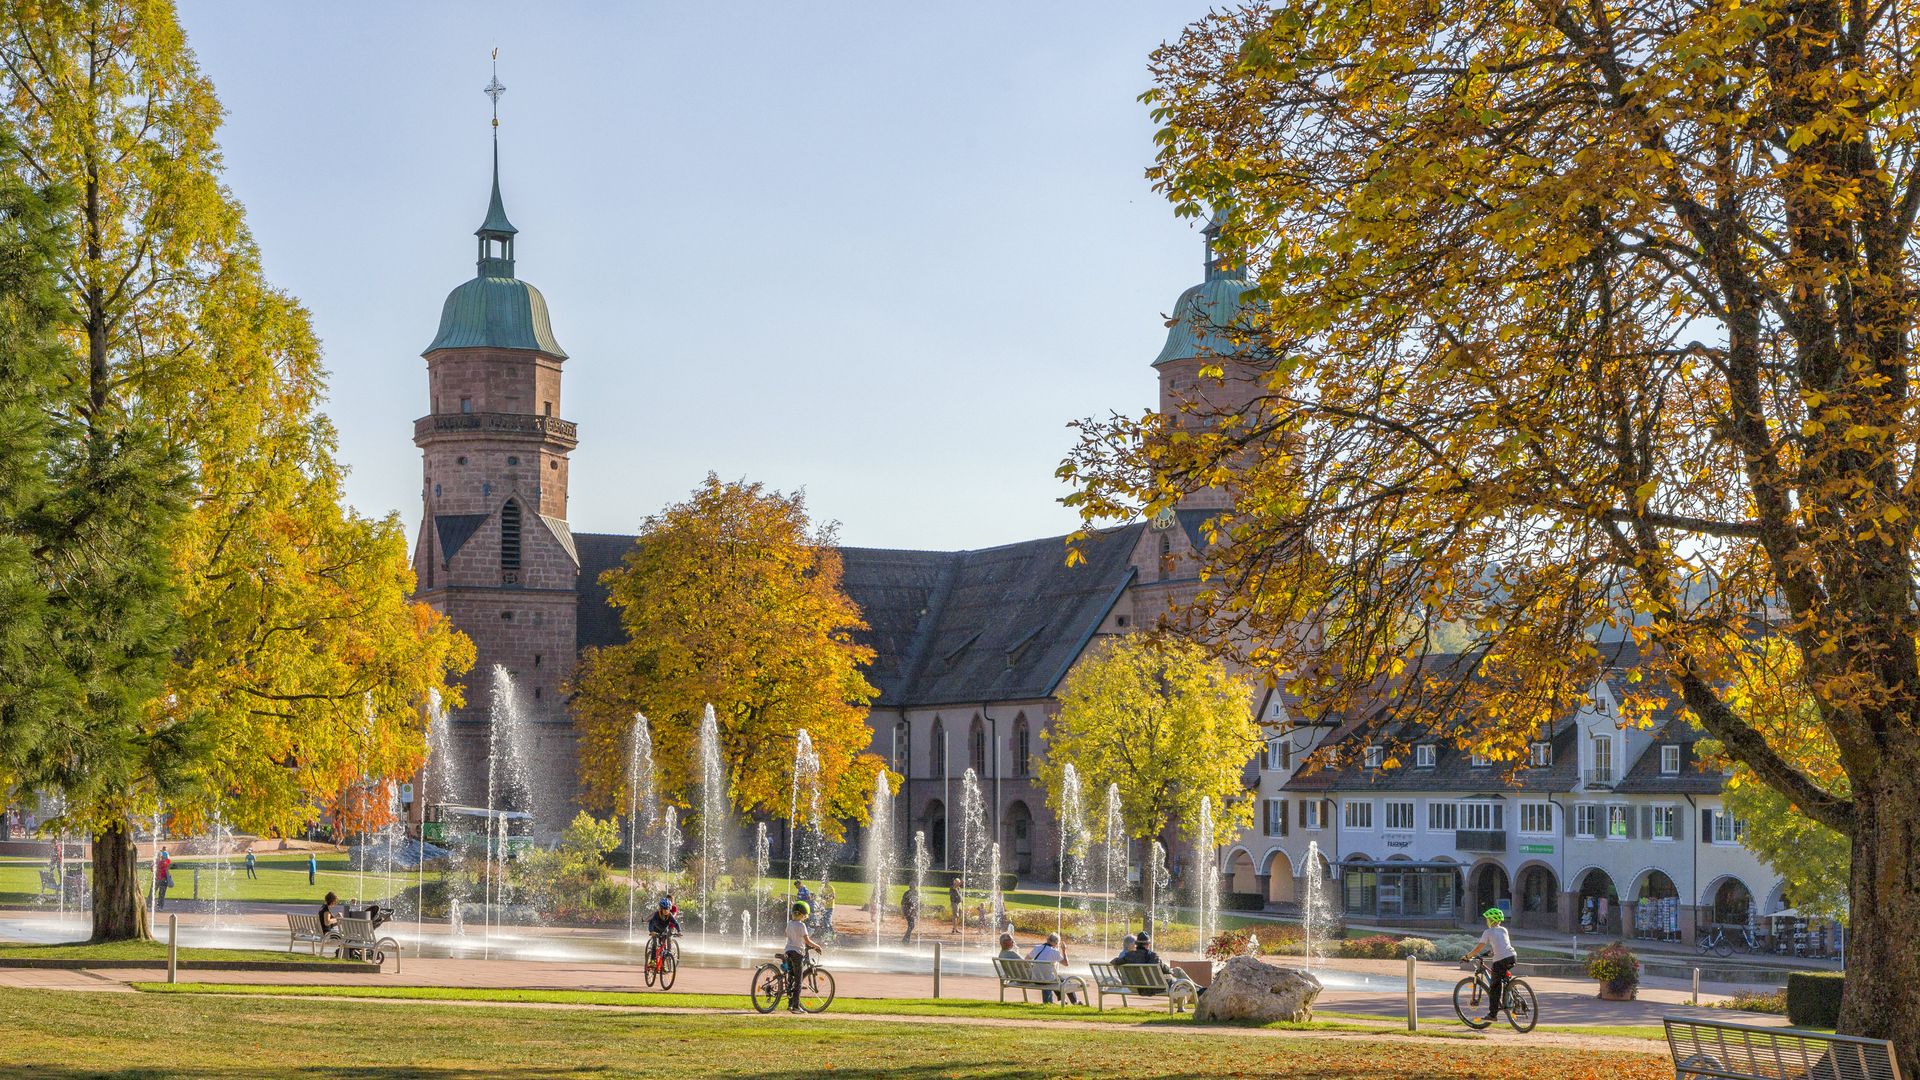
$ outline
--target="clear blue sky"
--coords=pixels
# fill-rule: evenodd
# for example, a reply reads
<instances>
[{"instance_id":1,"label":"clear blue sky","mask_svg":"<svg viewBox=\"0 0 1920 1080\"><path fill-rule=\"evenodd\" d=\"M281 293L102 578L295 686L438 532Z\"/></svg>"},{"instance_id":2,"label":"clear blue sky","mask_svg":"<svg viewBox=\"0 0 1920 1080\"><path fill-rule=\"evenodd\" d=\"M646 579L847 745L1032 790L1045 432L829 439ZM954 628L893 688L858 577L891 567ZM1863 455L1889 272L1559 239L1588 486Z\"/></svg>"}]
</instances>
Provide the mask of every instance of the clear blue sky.
<instances>
[{"instance_id":1,"label":"clear blue sky","mask_svg":"<svg viewBox=\"0 0 1920 1080\"><path fill-rule=\"evenodd\" d=\"M1052 471L1072 441L1069 419L1151 406L1165 311L1201 271L1200 237L1144 181L1153 127L1141 103L1147 53L1205 10L1202 3L737 4L379 3L264 4L182 0L182 21L229 114L223 138L230 186L245 204L273 279L309 305L325 344L350 500L364 513L400 512L417 529L421 468L410 425L428 410L423 360L445 293L473 274L474 238L487 196L487 52L501 48L503 190L519 235L518 274L544 291L567 362L563 413L580 424L569 513L576 531L632 531L645 516L686 495L708 470L806 492L816 518L840 521L843 543L895 547L980 548L1073 528Z\"/></svg>"}]
</instances>

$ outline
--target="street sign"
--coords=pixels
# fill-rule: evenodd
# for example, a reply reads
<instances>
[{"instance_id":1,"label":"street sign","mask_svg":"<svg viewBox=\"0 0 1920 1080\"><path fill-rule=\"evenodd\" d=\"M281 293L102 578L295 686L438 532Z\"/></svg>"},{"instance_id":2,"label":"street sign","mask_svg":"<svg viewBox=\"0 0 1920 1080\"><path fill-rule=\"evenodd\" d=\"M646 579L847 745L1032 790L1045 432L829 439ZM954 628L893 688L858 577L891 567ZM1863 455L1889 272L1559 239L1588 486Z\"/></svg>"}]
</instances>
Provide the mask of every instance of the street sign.
<instances>
[{"instance_id":1,"label":"street sign","mask_svg":"<svg viewBox=\"0 0 1920 1080\"><path fill-rule=\"evenodd\" d=\"M413 785L410 783L402 783L400 786L400 801L404 804L411 804L413 801Z\"/></svg>"},{"instance_id":2,"label":"street sign","mask_svg":"<svg viewBox=\"0 0 1920 1080\"><path fill-rule=\"evenodd\" d=\"M1555 850L1553 844L1522 844L1519 849L1521 853L1532 854L1552 854Z\"/></svg>"}]
</instances>

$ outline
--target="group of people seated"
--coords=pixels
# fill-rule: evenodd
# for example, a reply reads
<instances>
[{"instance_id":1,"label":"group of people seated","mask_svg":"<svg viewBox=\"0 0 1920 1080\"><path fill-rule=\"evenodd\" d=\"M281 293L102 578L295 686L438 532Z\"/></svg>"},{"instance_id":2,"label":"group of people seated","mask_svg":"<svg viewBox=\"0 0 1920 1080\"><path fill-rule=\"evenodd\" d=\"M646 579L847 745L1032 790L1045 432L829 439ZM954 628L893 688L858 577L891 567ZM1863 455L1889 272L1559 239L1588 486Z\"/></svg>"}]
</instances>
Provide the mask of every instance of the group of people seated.
<instances>
[{"instance_id":1,"label":"group of people seated","mask_svg":"<svg viewBox=\"0 0 1920 1080\"><path fill-rule=\"evenodd\" d=\"M1151 936L1144 932L1138 935L1128 934L1122 938L1123 950L1110 962L1115 965L1150 965L1159 968L1166 976L1170 992L1178 996L1196 997L1201 992L1181 970L1166 963L1151 947ZM1059 933L1049 933L1043 943L1035 946L1023 957L1017 949L1012 933L1001 933L999 959L1042 961L1064 965L1068 960ZM1081 1004L1078 994L1058 990L1069 1004ZM1051 1003L1056 990L1041 990L1043 1003ZM1142 990L1142 996L1157 994L1158 990Z\"/></svg>"}]
</instances>

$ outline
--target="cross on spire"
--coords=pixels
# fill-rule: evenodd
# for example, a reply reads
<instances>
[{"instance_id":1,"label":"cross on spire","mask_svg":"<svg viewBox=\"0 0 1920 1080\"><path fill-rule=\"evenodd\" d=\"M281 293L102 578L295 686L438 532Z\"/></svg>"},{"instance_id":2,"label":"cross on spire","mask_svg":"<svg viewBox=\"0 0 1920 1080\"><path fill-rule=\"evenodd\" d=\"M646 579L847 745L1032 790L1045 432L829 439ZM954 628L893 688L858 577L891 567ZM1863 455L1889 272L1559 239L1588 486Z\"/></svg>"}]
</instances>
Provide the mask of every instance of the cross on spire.
<instances>
[{"instance_id":1,"label":"cross on spire","mask_svg":"<svg viewBox=\"0 0 1920 1080\"><path fill-rule=\"evenodd\" d=\"M493 73L489 83L483 90L491 100L493 108L493 148L492 187L487 214L476 234L479 238L478 274L482 277L510 278L514 275L513 248L514 236L517 231L506 216L501 196L499 178L498 101L507 88L497 79L497 47L492 53Z\"/></svg>"},{"instance_id":2,"label":"cross on spire","mask_svg":"<svg viewBox=\"0 0 1920 1080\"><path fill-rule=\"evenodd\" d=\"M492 65L492 76L488 85L482 91L491 99L493 113L492 124L496 141L499 127L498 112L498 105L499 99L506 91L507 87L498 80L497 73L497 63L498 51L497 46L491 53Z\"/></svg>"}]
</instances>

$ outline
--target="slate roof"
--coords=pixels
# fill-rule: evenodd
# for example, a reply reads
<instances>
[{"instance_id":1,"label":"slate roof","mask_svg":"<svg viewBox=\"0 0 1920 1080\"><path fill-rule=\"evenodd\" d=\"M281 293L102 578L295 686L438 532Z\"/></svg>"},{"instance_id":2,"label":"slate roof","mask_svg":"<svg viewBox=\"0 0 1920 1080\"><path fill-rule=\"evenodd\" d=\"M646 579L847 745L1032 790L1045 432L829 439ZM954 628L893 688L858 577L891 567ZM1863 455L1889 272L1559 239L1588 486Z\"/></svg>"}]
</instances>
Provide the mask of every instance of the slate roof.
<instances>
[{"instance_id":1,"label":"slate roof","mask_svg":"<svg viewBox=\"0 0 1920 1080\"><path fill-rule=\"evenodd\" d=\"M1635 794L1666 794L1670 793L1719 794L1724 788L1726 775L1719 770L1704 768L1695 752L1695 744L1705 735L1682 716L1671 715L1654 732L1652 743L1629 768L1613 789L1616 793ZM1661 775L1660 770L1661 746L1676 743L1681 747L1681 762L1679 775Z\"/></svg>"},{"instance_id":2,"label":"slate roof","mask_svg":"<svg viewBox=\"0 0 1920 1080\"><path fill-rule=\"evenodd\" d=\"M434 515L433 520L439 543L440 558L443 568L449 565L452 559L490 515L483 514L444 514Z\"/></svg>"},{"instance_id":3,"label":"slate roof","mask_svg":"<svg viewBox=\"0 0 1920 1080\"><path fill-rule=\"evenodd\" d=\"M1336 734L1328 743L1360 737L1398 748L1407 739L1406 748L1399 753L1400 765L1391 769L1369 769L1361 765L1330 767L1292 777L1284 787L1291 791L1461 791L1472 792L1517 791L1524 792L1571 791L1578 782L1577 729L1569 722L1561 722L1548 740L1552 750L1552 765L1540 768L1528 767L1525 762L1500 762L1485 766L1473 766L1471 751L1455 747L1451 742L1419 738L1422 732L1399 722L1390 721L1377 725L1356 725ZM1422 742L1435 742L1435 765L1430 768L1417 767L1414 747Z\"/></svg>"},{"instance_id":4,"label":"slate roof","mask_svg":"<svg viewBox=\"0 0 1920 1080\"><path fill-rule=\"evenodd\" d=\"M423 356L439 349L485 347L535 351L561 360L568 357L554 336L545 299L533 285L509 276L478 276L454 288L447 296L436 336L423 351Z\"/></svg>"},{"instance_id":5,"label":"slate roof","mask_svg":"<svg viewBox=\"0 0 1920 1080\"><path fill-rule=\"evenodd\" d=\"M896 707L1031 699L1049 696L1134 576L1129 560L1143 526L1133 525L1100 533L1086 544L1084 564L1067 567L1065 535L973 551L950 552L842 547L843 588L860 608L870 628L858 637L876 651L867 676L880 692L876 705ZM580 557L578 642L581 649L618 643L624 636L598 575L616 566L635 540L630 536L579 533L574 538Z\"/></svg>"}]
</instances>

